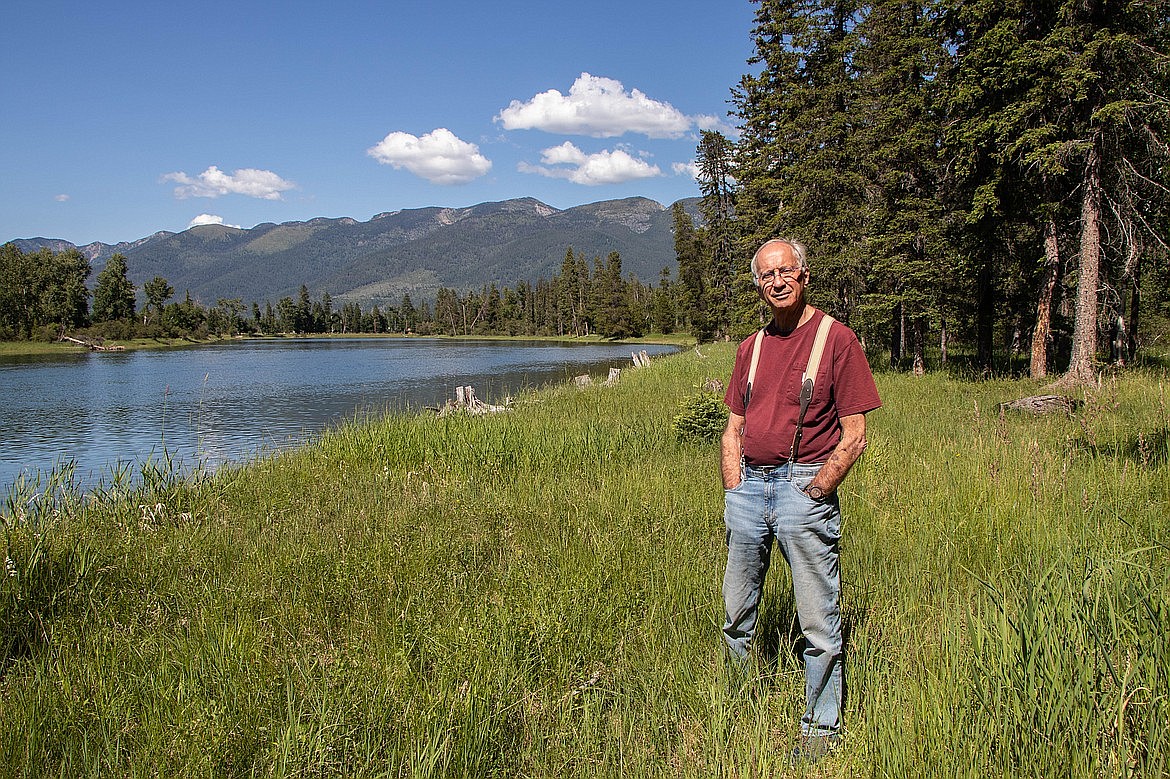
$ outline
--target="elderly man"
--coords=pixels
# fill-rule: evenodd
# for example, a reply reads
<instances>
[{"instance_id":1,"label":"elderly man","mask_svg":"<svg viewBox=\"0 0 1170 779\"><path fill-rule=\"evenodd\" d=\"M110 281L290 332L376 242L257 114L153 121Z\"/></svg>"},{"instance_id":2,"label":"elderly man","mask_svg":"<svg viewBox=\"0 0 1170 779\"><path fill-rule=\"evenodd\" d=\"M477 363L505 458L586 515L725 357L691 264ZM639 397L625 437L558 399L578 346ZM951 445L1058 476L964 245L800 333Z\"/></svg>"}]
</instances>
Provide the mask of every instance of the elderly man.
<instances>
[{"instance_id":1,"label":"elderly man","mask_svg":"<svg viewBox=\"0 0 1170 779\"><path fill-rule=\"evenodd\" d=\"M740 345L725 398L731 414L721 440L721 469L725 495L725 518L728 556L723 588L726 619L722 632L732 655L745 660L751 651L763 586L774 540L791 569L797 614L805 641L806 709L801 720L801 741L792 758L797 761L814 761L838 745L842 723L843 670L839 559L841 514L836 491L866 446L866 413L881 406L873 376L854 332L806 302L805 294L810 278L805 246L794 241L774 239L762 244L750 264L760 297L772 311L772 322Z\"/></svg>"}]
</instances>

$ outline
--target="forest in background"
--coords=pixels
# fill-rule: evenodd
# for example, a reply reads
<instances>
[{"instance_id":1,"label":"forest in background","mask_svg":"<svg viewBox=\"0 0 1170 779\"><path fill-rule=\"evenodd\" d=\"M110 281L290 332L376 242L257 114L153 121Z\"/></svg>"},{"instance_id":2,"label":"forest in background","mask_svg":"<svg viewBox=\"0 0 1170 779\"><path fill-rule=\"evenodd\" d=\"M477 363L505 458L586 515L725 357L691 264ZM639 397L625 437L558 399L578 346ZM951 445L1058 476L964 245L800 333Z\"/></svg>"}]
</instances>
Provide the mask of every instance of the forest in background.
<instances>
[{"instance_id":1,"label":"forest in background","mask_svg":"<svg viewBox=\"0 0 1170 779\"><path fill-rule=\"evenodd\" d=\"M766 238L790 235L810 245L815 302L888 351L893 364L923 372L930 354L943 360L957 345L971 352L979 370L990 373L1004 351L1027 355L1034 378L1062 370L1072 382L1092 379L1102 345L1116 363L1133 359L1143 343L1164 336L1167 309L1168 71L1170 4L1157 0L1043 0L1034 3L993 0L815 0L804 2L761 0L755 16L753 68L733 90L734 115L742 132L736 140L705 132L699 150L705 224L692 250L703 258L707 287L704 337L742 336L758 325L758 308L743 261Z\"/></svg>"},{"instance_id":2,"label":"forest in background","mask_svg":"<svg viewBox=\"0 0 1170 779\"><path fill-rule=\"evenodd\" d=\"M238 298L218 300L214 306L204 308L187 294L181 302L173 301L175 290L161 275L142 285L145 302L139 305L137 288L129 279L126 256L116 253L97 276L92 293L85 284L92 270L88 261L78 250L23 252L11 243L0 247L0 340L55 340L67 333L97 339L230 337L240 335L396 333L426 335L596 336L615 339L637 337L651 333L668 334L691 328L687 312L674 301L677 289L665 267L658 287L642 284L633 274L623 277L620 253L611 251L604 260L567 249L560 273L549 279L518 283L515 288L486 285L478 290L457 290L440 287L433 301L415 301L406 293L399 305L364 309L356 302L335 301L327 292L314 301L306 285L301 286L298 296L248 305Z\"/></svg>"}]
</instances>

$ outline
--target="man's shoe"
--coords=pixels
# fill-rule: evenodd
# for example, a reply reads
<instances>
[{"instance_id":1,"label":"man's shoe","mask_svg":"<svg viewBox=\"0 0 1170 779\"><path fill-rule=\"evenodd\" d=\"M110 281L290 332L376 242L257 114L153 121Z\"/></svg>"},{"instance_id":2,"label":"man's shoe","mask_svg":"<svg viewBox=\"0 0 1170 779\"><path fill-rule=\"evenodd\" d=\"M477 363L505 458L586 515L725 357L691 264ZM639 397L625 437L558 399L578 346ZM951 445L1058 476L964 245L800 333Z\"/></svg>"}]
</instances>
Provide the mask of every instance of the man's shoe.
<instances>
[{"instance_id":1,"label":"man's shoe","mask_svg":"<svg viewBox=\"0 0 1170 779\"><path fill-rule=\"evenodd\" d=\"M792 753L790 761L791 766L812 764L835 751L840 746L841 740L838 735L822 735L820 736L802 736Z\"/></svg>"}]
</instances>

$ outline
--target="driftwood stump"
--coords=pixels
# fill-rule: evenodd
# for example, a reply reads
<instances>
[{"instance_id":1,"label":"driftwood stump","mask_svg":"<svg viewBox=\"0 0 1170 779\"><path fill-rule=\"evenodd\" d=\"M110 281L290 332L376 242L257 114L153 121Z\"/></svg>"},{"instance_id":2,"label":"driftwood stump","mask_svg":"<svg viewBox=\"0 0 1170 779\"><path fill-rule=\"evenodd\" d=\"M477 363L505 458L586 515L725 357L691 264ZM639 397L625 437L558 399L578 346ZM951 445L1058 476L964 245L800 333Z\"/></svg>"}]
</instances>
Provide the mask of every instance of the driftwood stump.
<instances>
[{"instance_id":1,"label":"driftwood stump","mask_svg":"<svg viewBox=\"0 0 1170 779\"><path fill-rule=\"evenodd\" d=\"M650 358L646 349L639 352L630 352L634 368L644 367L650 364Z\"/></svg>"},{"instance_id":2,"label":"driftwood stump","mask_svg":"<svg viewBox=\"0 0 1170 779\"><path fill-rule=\"evenodd\" d=\"M484 414L510 411L511 409L507 406L490 405L478 399L475 395L474 389L470 386L457 386L455 390L455 398L453 402L449 401L441 408L437 410L440 417L453 413L460 412L479 415Z\"/></svg>"}]
</instances>

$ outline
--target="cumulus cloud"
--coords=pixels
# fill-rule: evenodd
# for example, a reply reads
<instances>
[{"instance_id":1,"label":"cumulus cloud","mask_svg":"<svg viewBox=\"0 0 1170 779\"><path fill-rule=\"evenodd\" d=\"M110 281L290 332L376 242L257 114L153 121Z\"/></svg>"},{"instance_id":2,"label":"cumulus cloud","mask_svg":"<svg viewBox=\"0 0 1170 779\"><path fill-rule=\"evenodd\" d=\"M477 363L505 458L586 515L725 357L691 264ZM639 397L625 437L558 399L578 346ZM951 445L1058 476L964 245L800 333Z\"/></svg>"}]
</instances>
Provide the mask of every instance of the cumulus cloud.
<instances>
[{"instance_id":1,"label":"cumulus cloud","mask_svg":"<svg viewBox=\"0 0 1170 779\"><path fill-rule=\"evenodd\" d=\"M204 225L225 225L223 217L216 215L204 213L194 217L188 225L188 228ZM224 226L233 227L239 229L240 225L226 225Z\"/></svg>"},{"instance_id":2,"label":"cumulus cloud","mask_svg":"<svg viewBox=\"0 0 1170 779\"><path fill-rule=\"evenodd\" d=\"M699 172L699 167L696 161L692 161L687 163L672 163L672 171L677 175L684 176L688 176L697 180Z\"/></svg>"},{"instance_id":3,"label":"cumulus cloud","mask_svg":"<svg viewBox=\"0 0 1170 779\"><path fill-rule=\"evenodd\" d=\"M443 185L454 185L467 183L486 174L493 164L480 153L477 145L462 140L445 128L438 128L420 137L404 132L391 132L380 142L367 150L368 154L382 164L388 164L397 169L403 168L432 183Z\"/></svg>"},{"instance_id":4,"label":"cumulus cloud","mask_svg":"<svg viewBox=\"0 0 1170 779\"><path fill-rule=\"evenodd\" d=\"M543 165L534 165L522 162L517 166L520 172L537 174L552 178L563 178L575 183L589 186L622 183L631 180L661 176L661 170L656 166L634 157L624 150L603 151L593 154L587 154L570 142L566 142L561 145L545 149L541 158Z\"/></svg>"},{"instance_id":5,"label":"cumulus cloud","mask_svg":"<svg viewBox=\"0 0 1170 779\"><path fill-rule=\"evenodd\" d=\"M214 198L229 194L239 194L264 200L281 200L283 192L293 189L297 186L271 171L255 169L238 169L229 174L222 171L213 165L194 178L183 171L165 174L163 180L177 183L174 193L177 198L201 197Z\"/></svg>"},{"instance_id":6,"label":"cumulus cloud","mask_svg":"<svg viewBox=\"0 0 1170 779\"><path fill-rule=\"evenodd\" d=\"M636 88L627 93L621 82L583 72L571 87L568 96L554 89L539 93L526 103L515 99L494 118L506 129L538 129L553 133L583 135L594 137L616 137L628 132L642 134L654 138L678 138L692 126L692 120L669 104L651 99Z\"/></svg>"},{"instance_id":7,"label":"cumulus cloud","mask_svg":"<svg viewBox=\"0 0 1170 779\"><path fill-rule=\"evenodd\" d=\"M696 127L701 130L709 130L716 131L729 138L735 139L739 138L740 134L739 130L735 127L729 124L719 117L712 115L695 115L693 119Z\"/></svg>"},{"instance_id":8,"label":"cumulus cloud","mask_svg":"<svg viewBox=\"0 0 1170 779\"><path fill-rule=\"evenodd\" d=\"M70 195L62 193L55 196L55 202L67 202L71 199Z\"/></svg>"}]
</instances>

